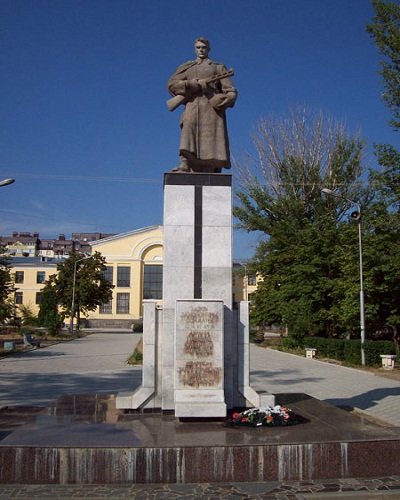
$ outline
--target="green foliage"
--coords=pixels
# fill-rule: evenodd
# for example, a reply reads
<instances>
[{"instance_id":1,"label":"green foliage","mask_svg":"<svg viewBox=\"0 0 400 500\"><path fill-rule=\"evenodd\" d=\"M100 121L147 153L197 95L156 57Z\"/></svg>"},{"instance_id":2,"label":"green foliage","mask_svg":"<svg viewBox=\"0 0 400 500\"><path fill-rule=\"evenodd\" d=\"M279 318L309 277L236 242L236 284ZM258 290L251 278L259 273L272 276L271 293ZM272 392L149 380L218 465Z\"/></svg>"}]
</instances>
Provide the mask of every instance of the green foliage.
<instances>
[{"instance_id":1,"label":"green foliage","mask_svg":"<svg viewBox=\"0 0 400 500\"><path fill-rule=\"evenodd\" d=\"M23 326L24 325L35 325L37 322L37 318L32 309L32 305L30 304L26 304L28 305L21 304L18 308L18 312L21 317Z\"/></svg>"},{"instance_id":2,"label":"green foliage","mask_svg":"<svg viewBox=\"0 0 400 500\"><path fill-rule=\"evenodd\" d=\"M299 349L303 347L303 342L291 337L287 337L283 338L281 343L280 346L280 350L292 350Z\"/></svg>"},{"instance_id":3,"label":"green foliage","mask_svg":"<svg viewBox=\"0 0 400 500\"><path fill-rule=\"evenodd\" d=\"M68 259L57 265L58 274L51 276L47 283L49 286L53 287L57 297L58 304L62 307L64 314L71 314L72 303L74 297L74 307L73 316L76 316L79 324L80 320L80 314L95 310L98 306L111 300L113 286L103 274L106 269L105 258L98 252L95 253L89 257L81 254L72 254Z\"/></svg>"},{"instance_id":4,"label":"green foliage","mask_svg":"<svg viewBox=\"0 0 400 500\"><path fill-rule=\"evenodd\" d=\"M366 341L364 344L364 349L366 361L366 365L381 365L381 360L380 355L395 355L396 353L395 347L393 343L388 341Z\"/></svg>"},{"instance_id":5,"label":"green foliage","mask_svg":"<svg viewBox=\"0 0 400 500\"><path fill-rule=\"evenodd\" d=\"M143 354L137 349L135 349L131 357L129 358L128 363L131 364L142 364L143 358Z\"/></svg>"},{"instance_id":6,"label":"green foliage","mask_svg":"<svg viewBox=\"0 0 400 500\"><path fill-rule=\"evenodd\" d=\"M143 338L141 338L133 352L131 356L128 358L127 363L131 365L133 365L142 364L143 358Z\"/></svg>"},{"instance_id":7,"label":"green foliage","mask_svg":"<svg viewBox=\"0 0 400 500\"><path fill-rule=\"evenodd\" d=\"M400 82L399 78L400 58L400 6L398 2L379 0L371 0L375 11L375 16L367 26L367 31L371 36L379 52L383 57L379 74L383 77L384 91L381 97L395 117L388 122L396 129L400 128Z\"/></svg>"},{"instance_id":8,"label":"green foliage","mask_svg":"<svg viewBox=\"0 0 400 500\"><path fill-rule=\"evenodd\" d=\"M317 349L317 356L321 358L335 359L353 365L361 365L361 341L357 340L335 339L312 337L308 337L302 344L302 346ZM364 348L366 365L371 366L381 365L381 360L380 355L387 355L395 354L395 347L393 343L389 341L377 341L367 340L364 344ZM291 339L285 339L281 344L285 347L292 345Z\"/></svg>"},{"instance_id":9,"label":"green foliage","mask_svg":"<svg viewBox=\"0 0 400 500\"><path fill-rule=\"evenodd\" d=\"M346 198L360 198L367 195L356 185L363 171L361 161L365 144L357 135L353 137L348 134L342 125L325 118L322 114L314 114L302 109L292 110L282 119L262 118L253 138L256 154L237 165L240 177L239 186L236 190L237 201L234 211L239 227L248 231L258 231L264 234L256 250L254 258L246 267L263 278L252 298L253 305L251 317L252 324L280 324L287 327L291 337L300 340L308 335L333 336L346 335L343 325L349 324L339 316L339 308L334 314L332 308L342 300L346 294L350 294L354 301L348 301L347 317L353 319L359 313L358 290L353 288L349 291L345 285L348 275L351 280L359 275L357 268L358 244L357 229L353 227L349 231L355 235L350 244L344 240L349 223L341 221L349 206L345 200L325 199L321 194L321 189L341 187L341 194ZM347 269L343 269L342 254L349 259Z\"/></svg>"},{"instance_id":10,"label":"green foliage","mask_svg":"<svg viewBox=\"0 0 400 500\"><path fill-rule=\"evenodd\" d=\"M398 333L400 325L400 241L400 153L391 145L384 144L375 146L375 153L382 170L377 172L370 172L370 181L374 188L375 196L368 214L368 219L371 229L369 258L370 272L367 276L367 282L370 286L371 303L374 309L373 322L376 329L381 329L385 326L389 326L394 330L393 339L399 352L399 345ZM372 0L375 16L367 27L367 31L371 36L379 52L383 56L380 73L383 77L384 87L383 99L394 117L389 123L395 130L399 130L400 122L400 6L398 2L387 2L380 0Z\"/></svg>"},{"instance_id":11,"label":"green foliage","mask_svg":"<svg viewBox=\"0 0 400 500\"><path fill-rule=\"evenodd\" d=\"M39 312L38 317L38 321L39 325L45 327L51 335L57 335L62 327L64 322L64 314L59 313L58 306L58 301L57 294L55 288L48 283L45 286L42 292L42 298Z\"/></svg>"},{"instance_id":12,"label":"green foliage","mask_svg":"<svg viewBox=\"0 0 400 500\"><path fill-rule=\"evenodd\" d=\"M10 318L14 317L15 309L14 301L10 298L13 291L12 286L12 281L11 272L9 267L10 263L10 257L6 255L5 256L6 248L4 245L0 244L0 322L4 322Z\"/></svg>"},{"instance_id":13,"label":"green foliage","mask_svg":"<svg viewBox=\"0 0 400 500\"><path fill-rule=\"evenodd\" d=\"M132 331L135 333L143 333L143 323L141 322L137 322L133 324Z\"/></svg>"}]
</instances>

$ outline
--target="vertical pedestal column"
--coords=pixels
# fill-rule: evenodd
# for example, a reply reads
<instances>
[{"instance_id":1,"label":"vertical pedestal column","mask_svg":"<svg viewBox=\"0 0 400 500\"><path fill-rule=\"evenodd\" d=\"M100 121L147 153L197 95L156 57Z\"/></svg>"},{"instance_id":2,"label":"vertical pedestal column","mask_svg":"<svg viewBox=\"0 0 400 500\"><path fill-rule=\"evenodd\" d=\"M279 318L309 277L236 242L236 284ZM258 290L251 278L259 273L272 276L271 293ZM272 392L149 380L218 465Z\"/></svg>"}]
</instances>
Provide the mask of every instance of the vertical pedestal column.
<instances>
[{"instance_id":1,"label":"vertical pedestal column","mask_svg":"<svg viewBox=\"0 0 400 500\"><path fill-rule=\"evenodd\" d=\"M163 306L162 401L163 409L174 409L178 416L194 415L185 402L190 392L192 401L202 401L203 407L214 413L205 416L223 416L226 412L226 405L231 406L233 388L229 357L232 315L232 214L231 175L217 174L183 174L166 173L164 179L164 249ZM207 329L207 325L196 320L192 327L183 319L181 309L197 314L197 319L202 318L200 311L213 315L215 307L219 308L221 331ZM206 350L197 340L208 337L214 346L212 359L203 356ZM193 370L197 371L197 389L188 383L194 380ZM214 378L215 386L210 378L210 370L220 374ZM192 348L183 349L192 340ZM221 357L215 354L221 349ZM197 344L197 353L193 346Z\"/></svg>"},{"instance_id":2,"label":"vertical pedestal column","mask_svg":"<svg viewBox=\"0 0 400 500\"><path fill-rule=\"evenodd\" d=\"M220 174L182 173L166 173L164 180L164 255L163 278L163 311L158 310L155 302L144 301L144 341L143 380L142 386L132 393L119 393L117 400L117 408L145 409L160 409L164 411L174 411L177 417L224 417L227 410L236 406L261 406L274 404L274 396L267 393L259 393L250 388L249 341L249 320L248 303L241 303L236 310L232 311L232 208L231 175Z\"/></svg>"}]
</instances>

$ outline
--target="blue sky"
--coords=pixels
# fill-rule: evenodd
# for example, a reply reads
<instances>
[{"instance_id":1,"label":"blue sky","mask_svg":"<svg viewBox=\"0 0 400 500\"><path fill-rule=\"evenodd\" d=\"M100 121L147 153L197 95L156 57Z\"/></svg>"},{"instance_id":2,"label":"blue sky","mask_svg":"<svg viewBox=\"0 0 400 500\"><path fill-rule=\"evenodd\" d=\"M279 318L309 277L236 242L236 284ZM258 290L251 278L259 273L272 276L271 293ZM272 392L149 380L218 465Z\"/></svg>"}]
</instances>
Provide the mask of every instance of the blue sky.
<instances>
[{"instance_id":1,"label":"blue sky","mask_svg":"<svg viewBox=\"0 0 400 500\"><path fill-rule=\"evenodd\" d=\"M0 189L0 235L9 235L13 231L39 232L41 237L56 237L59 233L86 232L117 233L163 223L163 173L178 165L179 123L180 110L169 112L165 103L169 96L164 85L179 64L194 58L193 42L199 35L211 40L210 58L235 69L234 82L240 94L235 107L227 111L232 156L238 157L251 148L251 130L262 116L285 114L288 107L303 103L346 123L351 132L360 129L370 144L389 142L397 146L398 138L387 124L389 113L380 99L379 56L364 28L374 14L369 0L169 0L0 0L0 178L15 177L15 184ZM234 258L249 258L253 253L258 236L234 231ZM370 167L375 165L371 147L366 162Z\"/></svg>"}]
</instances>

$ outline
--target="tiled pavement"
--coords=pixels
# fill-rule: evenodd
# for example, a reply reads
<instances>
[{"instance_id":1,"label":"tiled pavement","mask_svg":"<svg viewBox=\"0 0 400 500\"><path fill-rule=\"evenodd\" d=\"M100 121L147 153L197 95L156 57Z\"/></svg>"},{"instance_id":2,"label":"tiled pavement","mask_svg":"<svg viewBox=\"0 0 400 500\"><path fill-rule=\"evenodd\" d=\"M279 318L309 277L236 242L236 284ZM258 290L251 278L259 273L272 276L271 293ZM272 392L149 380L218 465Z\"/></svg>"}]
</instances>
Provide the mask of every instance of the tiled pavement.
<instances>
[{"instance_id":1,"label":"tiled pavement","mask_svg":"<svg viewBox=\"0 0 400 500\"><path fill-rule=\"evenodd\" d=\"M348 499L357 500L380 499L400 499L400 476L368 480L359 480L351 479L335 481L297 481L262 483L189 484L163 485L101 485L97 486L67 485L54 486L48 485L9 486L0 484L0 498L16 498L21 500L31 498L55 498L59 499L82 498L124 498L157 500L178 499L232 499L309 500L319 500Z\"/></svg>"},{"instance_id":2,"label":"tiled pavement","mask_svg":"<svg viewBox=\"0 0 400 500\"><path fill-rule=\"evenodd\" d=\"M374 375L372 372L358 370L286 353L251 345L251 382L254 388L274 393L297 392L303 392L315 398L335 406L354 408L368 415L396 426L400 426L400 381Z\"/></svg>"}]
</instances>

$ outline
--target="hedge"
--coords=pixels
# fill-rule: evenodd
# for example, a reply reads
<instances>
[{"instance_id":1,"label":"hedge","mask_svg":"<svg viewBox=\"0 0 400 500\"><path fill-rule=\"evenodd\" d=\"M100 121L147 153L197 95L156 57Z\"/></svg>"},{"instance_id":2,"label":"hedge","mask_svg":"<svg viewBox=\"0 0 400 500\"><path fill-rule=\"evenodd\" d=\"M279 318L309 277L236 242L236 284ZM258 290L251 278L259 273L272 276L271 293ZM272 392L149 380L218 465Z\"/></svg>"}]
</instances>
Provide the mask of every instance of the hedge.
<instances>
[{"instance_id":1,"label":"hedge","mask_svg":"<svg viewBox=\"0 0 400 500\"><path fill-rule=\"evenodd\" d=\"M361 364L361 340L355 340L337 339L314 337L307 337L299 341L290 337L286 337L281 344L282 348L287 349L296 349L313 348L317 349L317 356L344 361L350 364ZM364 348L366 365L372 366L381 364L381 360L380 355L395 355L396 351L394 343L390 341L376 341L368 340L364 342Z\"/></svg>"}]
</instances>

